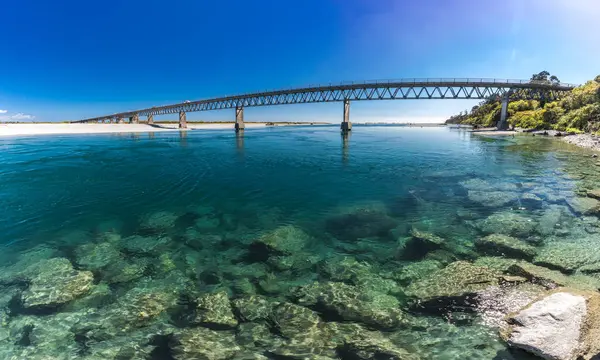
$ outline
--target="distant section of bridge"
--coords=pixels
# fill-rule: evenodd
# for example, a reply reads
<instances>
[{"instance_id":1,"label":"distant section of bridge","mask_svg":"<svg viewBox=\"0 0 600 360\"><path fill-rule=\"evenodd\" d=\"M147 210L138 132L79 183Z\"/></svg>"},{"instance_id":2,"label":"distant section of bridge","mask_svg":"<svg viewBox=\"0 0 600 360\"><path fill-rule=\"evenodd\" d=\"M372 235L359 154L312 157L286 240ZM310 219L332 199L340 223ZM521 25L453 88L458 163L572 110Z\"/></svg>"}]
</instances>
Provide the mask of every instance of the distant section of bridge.
<instances>
[{"instance_id":1,"label":"distant section of bridge","mask_svg":"<svg viewBox=\"0 0 600 360\"><path fill-rule=\"evenodd\" d=\"M226 109L235 109L235 130L239 131L245 129L243 110L246 107L329 102L343 102L343 116L341 126L342 132L350 131L352 127L349 115L351 101L376 100L425 99L486 99L495 98L502 99L501 119L497 127L502 128L506 126L507 109L510 100L525 99L551 101L559 99L578 85L546 81L454 78L412 79L354 82L347 82L339 84L316 85L306 87L268 91L185 102L175 104L119 113L76 121L73 123L106 122L124 123L126 118L131 123L138 123L141 116L146 116L149 124L154 124L154 115L179 114L179 128L187 128L186 113L191 112Z\"/></svg>"}]
</instances>

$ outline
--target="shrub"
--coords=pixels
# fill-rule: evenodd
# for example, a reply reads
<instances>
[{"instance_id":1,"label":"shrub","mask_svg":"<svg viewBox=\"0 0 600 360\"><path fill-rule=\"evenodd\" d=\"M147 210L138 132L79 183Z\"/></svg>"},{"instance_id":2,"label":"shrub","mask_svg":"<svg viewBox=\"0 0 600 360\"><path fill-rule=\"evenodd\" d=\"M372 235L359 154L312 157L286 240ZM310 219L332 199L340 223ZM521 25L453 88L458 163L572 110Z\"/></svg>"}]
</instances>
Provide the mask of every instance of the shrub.
<instances>
[{"instance_id":1,"label":"shrub","mask_svg":"<svg viewBox=\"0 0 600 360\"><path fill-rule=\"evenodd\" d=\"M547 128L547 124L544 121L544 113L547 111L543 109L539 109L537 110L530 110L517 112L509 118L509 122L512 126L517 127L528 129L542 129Z\"/></svg>"}]
</instances>

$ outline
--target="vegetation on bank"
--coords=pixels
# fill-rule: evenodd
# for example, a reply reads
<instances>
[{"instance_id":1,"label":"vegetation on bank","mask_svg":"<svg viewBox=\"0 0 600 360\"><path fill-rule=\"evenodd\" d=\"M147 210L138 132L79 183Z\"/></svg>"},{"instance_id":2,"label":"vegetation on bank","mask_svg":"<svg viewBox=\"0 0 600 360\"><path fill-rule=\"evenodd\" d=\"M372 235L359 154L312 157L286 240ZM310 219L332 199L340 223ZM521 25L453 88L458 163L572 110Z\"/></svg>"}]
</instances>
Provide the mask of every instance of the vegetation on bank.
<instances>
[{"instance_id":1,"label":"vegetation on bank","mask_svg":"<svg viewBox=\"0 0 600 360\"><path fill-rule=\"evenodd\" d=\"M508 122L511 127L530 129L551 129L576 133L589 132L600 133L600 75L593 79L574 89L559 101L546 102L534 100L526 100L510 101L508 109ZM497 98L491 98L483 101L470 110L451 117L445 124L463 124L486 127L495 126L500 119L501 105L501 100ZM531 80L552 83L559 83L558 78L545 71L532 75Z\"/></svg>"}]
</instances>

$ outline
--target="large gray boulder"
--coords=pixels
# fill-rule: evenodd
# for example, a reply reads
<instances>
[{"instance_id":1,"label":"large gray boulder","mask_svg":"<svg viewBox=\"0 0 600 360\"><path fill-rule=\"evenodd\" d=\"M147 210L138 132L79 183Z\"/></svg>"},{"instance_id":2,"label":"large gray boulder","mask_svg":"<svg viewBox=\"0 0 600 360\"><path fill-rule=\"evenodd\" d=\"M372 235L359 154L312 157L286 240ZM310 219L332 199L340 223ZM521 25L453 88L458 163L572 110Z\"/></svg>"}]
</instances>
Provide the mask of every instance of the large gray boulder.
<instances>
[{"instance_id":1,"label":"large gray boulder","mask_svg":"<svg viewBox=\"0 0 600 360\"><path fill-rule=\"evenodd\" d=\"M582 293L565 289L551 294L528 305L507 319L510 326L507 331L501 333L502 337L510 346L521 349L548 360L596 359L600 354L600 346L598 342L600 313L598 313L600 296L598 293Z\"/></svg>"}]
</instances>

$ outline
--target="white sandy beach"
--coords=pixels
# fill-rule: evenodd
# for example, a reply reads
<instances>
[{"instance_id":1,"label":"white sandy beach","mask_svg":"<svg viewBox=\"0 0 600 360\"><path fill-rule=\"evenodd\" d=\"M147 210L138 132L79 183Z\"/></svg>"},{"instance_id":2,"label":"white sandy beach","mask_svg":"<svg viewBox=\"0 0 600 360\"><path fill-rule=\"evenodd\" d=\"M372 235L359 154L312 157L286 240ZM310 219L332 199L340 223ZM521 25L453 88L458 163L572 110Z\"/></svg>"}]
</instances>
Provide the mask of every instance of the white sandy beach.
<instances>
[{"instance_id":1,"label":"white sandy beach","mask_svg":"<svg viewBox=\"0 0 600 360\"><path fill-rule=\"evenodd\" d=\"M152 126L147 124L74 124L64 123L50 124L46 123L44 124L0 124L0 136L36 135L59 134L84 134L101 133L150 132L158 132L179 131L178 124L156 124ZM205 130L234 129L234 123L196 124L188 123L188 130ZM246 123L246 128L257 128L266 126L266 123Z\"/></svg>"}]
</instances>

